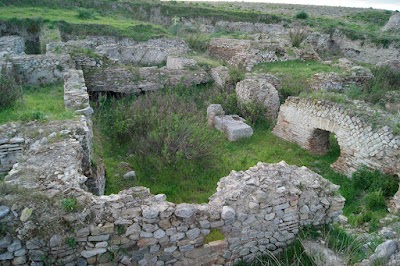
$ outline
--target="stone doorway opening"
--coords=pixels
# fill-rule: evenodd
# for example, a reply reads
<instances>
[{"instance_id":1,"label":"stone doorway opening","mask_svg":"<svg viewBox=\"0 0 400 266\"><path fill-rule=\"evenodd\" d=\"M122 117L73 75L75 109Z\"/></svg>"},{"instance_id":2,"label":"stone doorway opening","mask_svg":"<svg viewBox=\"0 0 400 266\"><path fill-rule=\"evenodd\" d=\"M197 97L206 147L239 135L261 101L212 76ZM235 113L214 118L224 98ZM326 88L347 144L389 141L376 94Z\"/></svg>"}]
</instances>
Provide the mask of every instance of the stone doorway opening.
<instances>
[{"instance_id":1,"label":"stone doorway opening","mask_svg":"<svg viewBox=\"0 0 400 266\"><path fill-rule=\"evenodd\" d=\"M310 151L313 153L320 155L324 155L328 153L335 153L331 156L338 155L335 157L339 157L340 153L340 148L336 138L335 134L329 131L324 130L316 128L312 133L310 140L309 138L309 143Z\"/></svg>"}]
</instances>

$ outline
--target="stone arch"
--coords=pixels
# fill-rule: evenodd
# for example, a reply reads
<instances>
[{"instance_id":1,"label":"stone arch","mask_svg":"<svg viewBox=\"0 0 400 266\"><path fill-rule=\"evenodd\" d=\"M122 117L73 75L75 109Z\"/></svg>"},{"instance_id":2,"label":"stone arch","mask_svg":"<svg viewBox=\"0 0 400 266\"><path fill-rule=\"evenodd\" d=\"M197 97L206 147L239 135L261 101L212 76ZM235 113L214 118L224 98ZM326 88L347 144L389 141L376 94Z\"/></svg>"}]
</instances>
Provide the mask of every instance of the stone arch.
<instances>
[{"instance_id":1,"label":"stone arch","mask_svg":"<svg viewBox=\"0 0 400 266\"><path fill-rule=\"evenodd\" d=\"M326 101L320 101L295 97L289 97L281 107L276 125L273 131L274 134L286 140L297 143L302 147L317 154L325 154L328 150L329 132L335 133L340 149L340 155L337 161L331 167L338 171L349 175L363 165L392 174L400 174L400 136L394 134L389 126L383 126L373 125L358 115L357 110L355 111L338 104ZM361 106L365 113L367 107Z\"/></svg>"}]
</instances>

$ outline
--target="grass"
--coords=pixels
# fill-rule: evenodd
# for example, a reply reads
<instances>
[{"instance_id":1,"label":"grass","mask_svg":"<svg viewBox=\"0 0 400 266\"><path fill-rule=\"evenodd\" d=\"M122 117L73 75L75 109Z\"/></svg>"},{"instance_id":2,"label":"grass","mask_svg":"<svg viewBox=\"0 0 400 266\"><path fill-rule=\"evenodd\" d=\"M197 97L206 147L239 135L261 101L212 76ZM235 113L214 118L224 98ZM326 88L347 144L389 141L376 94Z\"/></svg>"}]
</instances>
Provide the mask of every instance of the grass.
<instances>
[{"instance_id":1,"label":"grass","mask_svg":"<svg viewBox=\"0 0 400 266\"><path fill-rule=\"evenodd\" d=\"M70 111L66 111L65 108L63 98L64 93L62 84L54 84L41 87L27 87L23 88L23 97L22 101L17 102L14 106L0 110L0 124L12 121L50 120L60 120L69 119L74 117L74 113Z\"/></svg>"},{"instance_id":2,"label":"grass","mask_svg":"<svg viewBox=\"0 0 400 266\"><path fill-rule=\"evenodd\" d=\"M317 73L324 72L326 73L331 72L341 73L343 71L339 67L335 67L315 61L310 61L294 60L292 61L277 62L267 63L262 63L257 65L254 70L260 72L266 72L272 74L278 74L278 76L286 77L289 76L293 77L295 79L300 79L304 80L312 77L312 75Z\"/></svg>"},{"instance_id":3,"label":"grass","mask_svg":"<svg viewBox=\"0 0 400 266\"><path fill-rule=\"evenodd\" d=\"M254 70L257 72L267 73L275 75L282 79L282 87L280 90L281 103L289 96L297 96L301 93L308 93L310 85L310 80L314 74L323 72L326 73L330 72L341 73L344 71L338 67L335 67L315 61L310 61L294 60L292 61L277 62L267 63L262 63L257 65Z\"/></svg>"},{"instance_id":4,"label":"grass","mask_svg":"<svg viewBox=\"0 0 400 266\"><path fill-rule=\"evenodd\" d=\"M290 164L309 167L329 178L335 183L348 183L347 177L334 172L329 165L335 161L339 154L339 148L334 149L328 154L324 156L316 156L311 154L294 144L282 140L272 134L270 125L263 123L256 125L254 134L251 138L235 142L229 142L220 134L221 144L216 148L219 155L215 165L206 166L193 164L182 167L167 167L159 169L153 165L145 165L139 156L129 156L129 147L125 144L119 145L109 136L110 129L101 125L101 117L97 117L94 124L97 137L101 142L97 141L97 150L103 155L107 170L106 194L117 193L122 189L135 185L143 185L151 188L152 193L163 193L167 195L169 200L177 203L182 202L207 202L209 197L214 193L218 180L224 176L228 175L231 170L245 170L260 161L271 163L276 163L283 160ZM121 167L121 162L127 162L131 168L136 171L138 184L131 180L126 180L121 177L127 171ZM193 95L183 97L200 98L199 93L193 92ZM207 94L207 89L202 93Z\"/></svg>"},{"instance_id":5,"label":"grass","mask_svg":"<svg viewBox=\"0 0 400 266\"><path fill-rule=\"evenodd\" d=\"M210 231L210 233L204 237L204 244L207 244L211 242L220 240L224 240L225 238L222 232L221 233L221 229L216 228L212 228Z\"/></svg>"},{"instance_id":6,"label":"grass","mask_svg":"<svg viewBox=\"0 0 400 266\"><path fill-rule=\"evenodd\" d=\"M79 35L77 34L114 35L124 37L130 37L136 40L144 41L153 38L165 36L169 36L169 33L161 26L136 20L120 17L104 16L100 15L92 16L82 16L82 9L64 9L58 8L24 7L5 6L0 8L0 20L8 21L13 20L28 20L28 21L24 23L30 24L29 20L34 20L39 19L48 24L57 24L61 30L67 33ZM87 9L85 14L94 14L95 10Z\"/></svg>"}]
</instances>

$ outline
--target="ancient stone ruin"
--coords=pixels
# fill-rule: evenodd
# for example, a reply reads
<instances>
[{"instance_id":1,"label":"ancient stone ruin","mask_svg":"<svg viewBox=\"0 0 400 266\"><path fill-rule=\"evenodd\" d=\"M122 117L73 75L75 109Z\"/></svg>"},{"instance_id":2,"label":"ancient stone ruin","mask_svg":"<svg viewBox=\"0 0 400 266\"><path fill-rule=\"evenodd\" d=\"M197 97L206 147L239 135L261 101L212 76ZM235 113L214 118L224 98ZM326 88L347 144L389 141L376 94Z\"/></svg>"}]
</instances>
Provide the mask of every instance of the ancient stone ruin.
<instances>
[{"instance_id":1,"label":"ancient stone ruin","mask_svg":"<svg viewBox=\"0 0 400 266\"><path fill-rule=\"evenodd\" d=\"M217 129L225 134L229 141L236 141L243 138L250 138L253 134L253 129L249 125L245 123L245 119L236 115L226 115L221 105L217 104L211 104L207 109L207 113L208 125Z\"/></svg>"},{"instance_id":2,"label":"ancient stone ruin","mask_svg":"<svg viewBox=\"0 0 400 266\"><path fill-rule=\"evenodd\" d=\"M344 198L336 194L338 187L304 167L289 166L284 162L273 164L260 163L246 171L232 171L230 175L221 179L218 184L217 191L210 199L209 204L176 204L166 201L165 195L151 195L148 188L136 187L122 191L118 195L96 196L86 192L81 186L85 179L78 159L76 165L72 164L62 177L52 176L54 172L31 173L39 183L35 189L45 191L54 197L60 192L75 197L86 209L71 216L69 223L74 225L75 232L52 234L49 239L39 239L33 233L35 229L25 211L3 206L0 213L0 219L10 226L17 226L18 238L6 237L0 241L0 247L8 246L7 251L0 258L4 262L8 261L28 263L40 263L45 256L53 265L82 265L106 262L110 254L115 254L110 261L117 265L128 265L132 263L161 265L214 264L230 264L241 259L252 261L257 256L271 252L278 252L294 240L301 226L329 223L337 220L344 205ZM46 148L44 144L37 152L46 156L54 156L54 152L44 153L42 151L59 150L63 156L74 155L68 150L79 146L78 142L64 140L58 143L51 144ZM32 169L33 165L26 162L12 171L6 179L6 183L16 183L32 188L33 183L24 182L24 170ZM205 237L216 230L222 233L222 239L206 243ZM73 248L67 245L67 240L72 238L77 240ZM60 161L55 161L57 171L64 164ZM30 213L40 212L33 203ZM76 155L80 155L79 149L75 149ZM67 177L66 172L75 173ZM46 160L37 159L39 163Z\"/></svg>"},{"instance_id":3,"label":"ancient stone ruin","mask_svg":"<svg viewBox=\"0 0 400 266\"><path fill-rule=\"evenodd\" d=\"M359 112L343 105L327 101L289 97L286 101L280 108L279 116L275 127L273 133L280 137L298 144L302 147L316 154L326 154L329 150L329 134L334 133L340 147L340 158L331 166L336 170L345 173L349 175L363 165L388 173L395 174L400 174L400 136L394 134L389 126L380 126L378 120L376 125L373 125L368 114L369 107L360 103L358 107ZM390 120L390 117L381 114L380 120ZM378 115L374 110L370 110L376 115Z\"/></svg>"}]
</instances>

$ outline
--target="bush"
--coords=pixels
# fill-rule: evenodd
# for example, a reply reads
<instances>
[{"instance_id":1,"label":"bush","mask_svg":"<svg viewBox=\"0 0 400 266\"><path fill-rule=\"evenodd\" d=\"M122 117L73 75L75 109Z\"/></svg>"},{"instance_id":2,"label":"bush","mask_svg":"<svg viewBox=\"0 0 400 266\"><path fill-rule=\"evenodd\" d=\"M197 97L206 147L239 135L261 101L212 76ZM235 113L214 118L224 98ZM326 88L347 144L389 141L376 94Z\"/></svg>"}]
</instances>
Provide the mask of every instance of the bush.
<instances>
[{"instance_id":1,"label":"bush","mask_svg":"<svg viewBox=\"0 0 400 266\"><path fill-rule=\"evenodd\" d=\"M369 192L365 197L366 205L367 209L374 211L375 211L387 208L386 207L385 199L381 190L377 191Z\"/></svg>"},{"instance_id":2,"label":"bush","mask_svg":"<svg viewBox=\"0 0 400 266\"><path fill-rule=\"evenodd\" d=\"M242 67L239 66L229 67L229 72L228 72L231 79L234 83L235 83L239 82L245 78L245 72Z\"/></svg>"},{"instance_id":3,"label":"bush","mask_svg":"<svg viewBox=\"0 0 400 266\"><path fill-rule=\"evenodd\" d=\"M210 37L206 35L198 33L196 34L191 34L187 37L185 39L191 49L192 49L199 52L206 52L209 46L210 41Z\"/></svg>"},{"instance_id":4,"label":"bush","mask_svg":"<svg viewBox=\"0 0 400 266\"><path fill-rule=\"evenodd\" d=\"M167 165L175 167L182 164L186 161L195 161L200 163L214 157L217 143L217 139L215 133L206 126L205 116L201 115L198 111L195 103L190 101L185 101L181 99L172 91L163 94L161 93L151 93L140 97L130 104L128 103L114 103L113 110L113 118L110 125L115 139L121 145L130 145L129 152L133 154L147 159L154 158L163 165Z\"/></svg>"},{"instance_id":5,"label":"bush","mask_svg":"<svg viewBox=\"0 0 400 266\"><path fill-rule=\"evenodd\" d=\"M307 38L308 34L307 30L304 28L294 28L296 29L291 29L289 33L289 37L291 41L292 47L299 47L303 41Z\"/></svg>"},{"instance_id":6,"label":"bush","mask_svg":"<svg viewBox=\"0 0 400 266\"><path fill-rule=\"evenodd\" d=\"M382 103L386 97L387 92L392 91L400 91L400 72L394 70L387 66L377 67L370 69L375 77L363 87L363 92L364 96L363 100L373 103ZM396 99L392 99L392 101L396 101Z\"/></svg>"},{"instance_id":7,"label":"bush","mask_svg":"<svg viewBox=\"0 0 400 266\"><path fill-rule=\"evenodd\" d=\"M0 109L6 108L11 106L15 104L17 100L22 99L22 90L20 86L16 83L14 78L8 75L3 71L0 75Z\"/></svg>"},{"instance_id":8,"label":"bush","mask_svg":"<svg viewBox=\"0 0 400 266\"><path fill-rule=\"evenodd\" d=\"M300 19L307 19L309 18L309 14L304 11L302 11L298 12L295 16L295 18Z\"/></svg>"},{"instance_id":9,"label":"bush","mask_svg":"<svg viewBox=\"0 0 400 266\"><path fill-rule=\"evenodd\" d=\"M353 185L354 187L362 190L368 192L377 192L382 191L384 197L390 197L394 195L398 190L399 178L391 175L384 174L378 170L371 171L367 167L363 167L358 170L352 175Z\"/></svg>"},{"instance_id":10,"label":"bush","mask_svg":"<svg viewBox=\"0 0 400 266\"><path fill-rule=\"evenodd\" d=\"M77 16L79 19L83 19L85 20L90 19L94 19L96 16L94 11L86 9L79 9L78 12Z\"/></svg>"}]
</instances>

